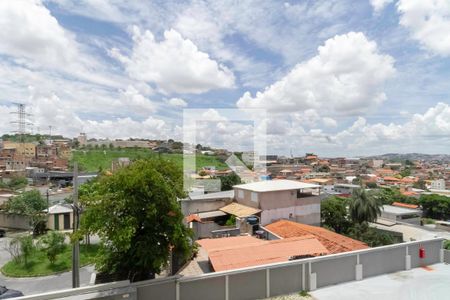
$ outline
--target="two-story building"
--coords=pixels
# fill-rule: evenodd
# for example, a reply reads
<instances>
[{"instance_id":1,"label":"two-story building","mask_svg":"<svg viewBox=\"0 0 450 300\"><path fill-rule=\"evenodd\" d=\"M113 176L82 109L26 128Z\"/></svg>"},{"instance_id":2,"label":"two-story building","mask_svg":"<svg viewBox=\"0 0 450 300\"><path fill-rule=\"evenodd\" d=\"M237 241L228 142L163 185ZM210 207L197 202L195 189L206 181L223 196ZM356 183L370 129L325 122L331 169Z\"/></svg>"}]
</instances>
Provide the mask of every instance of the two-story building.
<instances>
[{"instance_id":1,"label":"two-story building","mask_svg":"<svg viewBox=\"0 0 450 300\"><path fill-rule=\"evenodd\" d=\"M290 180L269 180L237 185L233 186L234 190L235 201L240 204L261 210L260 223L264 225L268 224L280 219L288 219L297 222L312 225L320 225L320 185L306 183Z\"/></svg>"}]
</instances>

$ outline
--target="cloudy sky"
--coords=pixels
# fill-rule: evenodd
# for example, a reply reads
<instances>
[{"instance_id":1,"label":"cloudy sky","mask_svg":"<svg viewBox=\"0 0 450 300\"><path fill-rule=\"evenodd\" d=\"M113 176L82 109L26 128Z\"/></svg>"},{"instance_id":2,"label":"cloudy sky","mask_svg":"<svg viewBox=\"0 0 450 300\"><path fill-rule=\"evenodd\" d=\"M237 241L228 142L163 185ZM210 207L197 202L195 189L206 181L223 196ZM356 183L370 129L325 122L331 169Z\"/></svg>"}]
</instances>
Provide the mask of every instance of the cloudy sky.
<instances>
[{"instance_id":1,"label":"cloudy sky","mask_svg":"<svg viewBox=\"0 0 450 300\"><path fill-rule=\"evenodd\" d=\"M8 133L14 129L10 123L15 102L25 103L34 125L29 131L47 133L50 125L54 132L72 137L83 131L90 137L126 138L131 137L182 139L184 109L207 109L209 114L220 114L219 109L264 109L267 113L263 120L267 128L268 152L301 154L311 151L324 155L360 155L395 152L450 153L450 0L410 0L250 1L187 1L65 0L1 0L0 6L0 133ZM238 150L252 138L252 124L231 122L217 117L217 121L199 126L198 141Z\"/></svg>"}]
</instances>

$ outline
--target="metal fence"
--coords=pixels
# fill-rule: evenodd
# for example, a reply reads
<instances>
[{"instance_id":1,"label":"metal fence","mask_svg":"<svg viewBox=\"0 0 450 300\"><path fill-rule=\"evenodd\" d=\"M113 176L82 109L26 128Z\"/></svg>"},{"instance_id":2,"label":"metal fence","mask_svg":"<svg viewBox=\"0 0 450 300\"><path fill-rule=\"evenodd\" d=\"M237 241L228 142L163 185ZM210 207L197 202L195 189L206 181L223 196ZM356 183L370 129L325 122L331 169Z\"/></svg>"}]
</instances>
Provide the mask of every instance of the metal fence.
<instances>
[{"instance_id":1,"label":"metal fence","mask_svg":"<svg viewBox=\"0 0 450 300\"><path fill-rule=\"evenodd\" d=\"M71 289L71 296L78 291L77 299L135 299L139 300L150 299L184 300L199 299L222 299L226 300L243 299L257 299L297 292L303 290L309 291L330 285L356 280L361 280L368 277L405 270L418 267L422 265L429 265L441 262L448 261L448 254L443 248L443 239L438 238L430 240L417 241L361 250L312 258L228 271L211 273L190 277L175 276L123 285L119 288L128 288L123 294L117 293L118 288L110 286L109 293L116 293L107 296L108 285L94 286L89 290ZM36 296L27 297L26 299L52 299L68 297L69 295L57 292L45 294L46 297ZM419 248L424 248L425 258L419 258ZM97 297L93 291L104 293ZM94 295L90 298L86 297Z\"/></svg>"}]
</instances>

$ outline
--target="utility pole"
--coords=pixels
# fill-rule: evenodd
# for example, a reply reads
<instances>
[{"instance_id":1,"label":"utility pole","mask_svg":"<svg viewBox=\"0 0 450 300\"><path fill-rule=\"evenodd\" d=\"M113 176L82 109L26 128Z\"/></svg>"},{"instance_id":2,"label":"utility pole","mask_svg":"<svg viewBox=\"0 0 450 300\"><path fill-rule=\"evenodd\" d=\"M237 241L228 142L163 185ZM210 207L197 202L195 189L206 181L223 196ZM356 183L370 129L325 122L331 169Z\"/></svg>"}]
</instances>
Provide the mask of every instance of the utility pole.
<instances>
[{"instance_id":1,"label":"utility pole","mask_svg":"<svg viewBox=\"0 0 450 300\"><path fill-rule=\"evenodd\" d=\"M79 226L79 219L78 196L78 166L77 162L74 162L73 186L73 230L74 236L77 231ZM75 238L73 243L72 258L72 288L76 288L80 286L79 270L79 242L78 238Z\"/></svg>"}]
</instances>

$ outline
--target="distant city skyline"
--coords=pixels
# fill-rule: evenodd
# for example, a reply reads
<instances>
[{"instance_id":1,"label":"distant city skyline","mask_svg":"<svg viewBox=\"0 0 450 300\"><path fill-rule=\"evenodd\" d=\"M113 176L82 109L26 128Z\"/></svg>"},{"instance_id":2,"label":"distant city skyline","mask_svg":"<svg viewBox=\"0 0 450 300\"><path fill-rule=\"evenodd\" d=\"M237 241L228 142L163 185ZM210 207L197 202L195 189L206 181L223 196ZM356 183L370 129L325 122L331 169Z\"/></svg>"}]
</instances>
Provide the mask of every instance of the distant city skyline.
<instances>
[{"instance_id":1,"label":"distant city skyline","mask_svg":"<svg viewBox=\"0 0 450 300\"><path fill-rule=\"evenodd\" d=\"M450 154L450 37L450 3L444 0L430 1L411 0L317 1L248 1L237 3L214 1L123 1L26 0L0 2L0 116L0 133L11 133L16 101L24 103L33 115L33 124L45 134L51 125L53 133L75 138L81 131L94 138L138 138L183 140L183 109L200 108L209 109L209 116L217 116L216 121L201 125L198 140L203 144L237 150L251 138L251 125L240 122L229 122L217 112L223 108L257 108L267 110L267 152L287 155L314 152L324 156L358 156L389 153L412 153Z\"/></svg>"}]
</instances>

